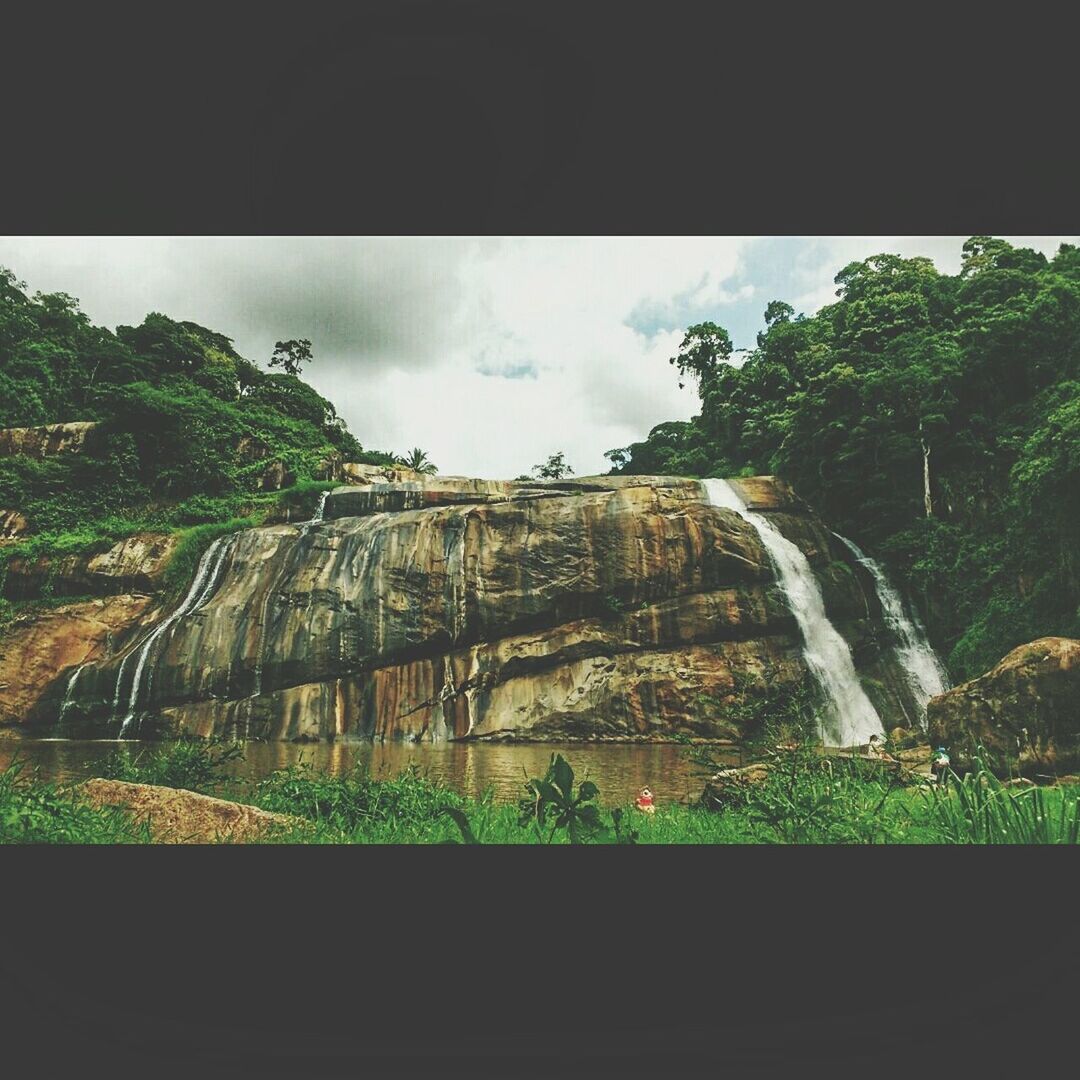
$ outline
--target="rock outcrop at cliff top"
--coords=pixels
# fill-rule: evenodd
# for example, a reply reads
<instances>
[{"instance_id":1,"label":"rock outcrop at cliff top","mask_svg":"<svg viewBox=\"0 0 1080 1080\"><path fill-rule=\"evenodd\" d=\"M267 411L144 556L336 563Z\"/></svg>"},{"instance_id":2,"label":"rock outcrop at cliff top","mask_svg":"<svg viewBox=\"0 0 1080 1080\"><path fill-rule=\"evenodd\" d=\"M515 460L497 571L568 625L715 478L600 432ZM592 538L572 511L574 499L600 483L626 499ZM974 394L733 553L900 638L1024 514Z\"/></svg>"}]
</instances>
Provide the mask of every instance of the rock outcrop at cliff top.
<instances>
[{"instance_id":1,"label":"rock outcrop at cliff top","mask_svg":"<svg viewBox=\"0 0 1080 1080\"><path fill-rule=\"evenodd\" d=\"M1069 770L1080 766L1080 640L1049 636L1015 648L987 673L930 700L926 719L932 743L946 746L954 766L969 766L981 746L986 763L999 773L1018 771L1025 773Z\"/></svg>"},{"instance_id":2,"label":"rock outcrop at cliff top","mask_svg":"<svg viewBox=\"0 0 1080 1080\"><path fill-rule=\"evenodd\" d=\"M84 449L99 427L95 421L50 424L33 427L0 429L0 457L22 455L39 458L65 452L78 452Z\"/></svg>"},{"instance_id":3,"label":"rock outcrop at cliff top","mask_svg":"<svg viewBox=\"0 0 1080 1080\"><path fill-rule=\"evenodd\" d=\"M53 596L113 595L124 593L153 592L160 588L164 574L179 542L178 534L140 533L117 542L105 551L93 555L79 554L64 556L18 556L8 559L2 585L2 595L10 599L39 597L46 582Z\"/></svg>"},{"instance_id":4,"label":"rock outcrop at cliff top","mask_svg":"<svg viewBox=\"0 0 1080 1080\"><path fill-rule=\"evenodd\" d=\"M146 735L183 731L275 738L350 736L419 739L656 739L682 733L737 739L741 733L724 708L767 685L804 679L801 641L755 530L735 512L709 505L697 480L659 477L600 477L531 484L429 476L339 488L325 502L325 521L250 529L229 537L213 556L205 598L155 639L141 668L134 729ZM910 709L902 673L890 659L876 595L843 547L784 484L769 477L737 481L751 506L772 512L780 528L805 551L819 577L830 616L852 644L856 661L882 717L898 723ZM144 636L111 658L83 670L64 726L70 733L116 733L131 696ZM33 719L54 724L58 692Z\"/></svg>"}]
</instances>

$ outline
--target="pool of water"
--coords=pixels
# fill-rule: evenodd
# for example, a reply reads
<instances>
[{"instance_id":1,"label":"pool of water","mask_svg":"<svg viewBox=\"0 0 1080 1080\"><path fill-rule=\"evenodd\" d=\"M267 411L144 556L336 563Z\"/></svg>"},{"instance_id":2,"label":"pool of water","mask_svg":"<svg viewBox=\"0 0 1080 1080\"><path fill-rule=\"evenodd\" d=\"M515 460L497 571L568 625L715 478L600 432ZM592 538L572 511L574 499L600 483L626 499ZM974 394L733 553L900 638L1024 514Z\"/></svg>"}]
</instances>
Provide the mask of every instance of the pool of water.
<instances>
[{"instance_id":1,"label":"pool of water","mask_svg":"<svg viewBox=\"0 0 1080 1080\"><path fill-rule=\"evenodd\" d=\"M522 797L525 776L542 776L553 752L562 753L574 768L577 782L587 777L599 786L601 803L615 805L631 802L643 786L650 786L658 803L691 801L700 795L704 779L681 746L669 744L620 744L610 743L526 744L458 743L425 744L348 741L324 743L246 742L243 757L227 765L230 775L255 781L275 770L306 761L315 769L332 774L342 773L363 762L375 777L393 777L412 764L466 796L477 797L490 786L499 800L510 801ZM44 779L67 782L99 775L102 763L121 745L115 740L77 740L41 739L10 735L0 739L0 770L17 754L29 770L36 767ZM124 740L130 749L153 749L154 743Z\"/></svg>"}]
</instances>

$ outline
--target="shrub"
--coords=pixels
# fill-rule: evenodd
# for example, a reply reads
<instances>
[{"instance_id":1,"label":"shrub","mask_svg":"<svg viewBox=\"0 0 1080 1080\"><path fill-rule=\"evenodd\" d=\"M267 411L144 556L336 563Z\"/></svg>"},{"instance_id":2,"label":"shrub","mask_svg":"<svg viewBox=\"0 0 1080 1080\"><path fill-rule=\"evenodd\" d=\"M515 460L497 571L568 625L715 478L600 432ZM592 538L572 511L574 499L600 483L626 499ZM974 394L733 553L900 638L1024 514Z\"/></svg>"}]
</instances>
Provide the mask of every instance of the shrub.
<instances>
[{"instance_id":1,"label":"shrub","mask_svg":"<svg viewBox=\"0 0 1080 1080\"><path fill-rule=\"evenodd\" d=\"M130 815L120 808L96 808L89 805L75 792L62 792L55 784L43 782L36 776L22 777L23 763L16 758L0 774L0 844L91 844L150 843L149 826L144 822L137 825L132 822Z\"/></svg>"},{"instance_id":2,"label":"shrub","mask_svg":"<svg viewBox=\"0 0 1080 1080\"><path fill-rule=\"evenodd\" d=\"M230 762L243 757L243 744L235 742L187 738L151 749L141 748L136 749L123 745L107 759L101 773L104 778L185 789L203 793L212 793L226 781L225 768Z\"/></svg>"}]
</instances>

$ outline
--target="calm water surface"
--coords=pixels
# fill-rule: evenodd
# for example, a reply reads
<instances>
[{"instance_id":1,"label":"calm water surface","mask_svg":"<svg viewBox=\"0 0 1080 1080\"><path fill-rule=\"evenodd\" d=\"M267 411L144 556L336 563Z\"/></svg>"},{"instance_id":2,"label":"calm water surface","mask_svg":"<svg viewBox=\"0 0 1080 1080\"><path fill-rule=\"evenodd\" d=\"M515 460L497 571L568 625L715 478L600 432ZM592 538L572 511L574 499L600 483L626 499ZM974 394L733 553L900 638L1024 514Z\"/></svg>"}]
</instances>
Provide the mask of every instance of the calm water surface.
<instances>
[{"instance_id":1,"label":"calm water surface","mask_svg":"<svg viewBox=\"0 0 1080 1080\"><path fill-rule=\"evenodd\" d=\"M358 763L365 763L375 777L393 777L412 764L466 796L478 797L490 786L501 801L521 798L525 775L542 776L553 752L561 752L574 768L577 782L587 775L600 789L600 801L608 805L624 804L634 798L642 786L650 786L658 802L686 802L699 796L704 782L680 746L668 744L499 744L465 743L425 744L394 743L378 744L360 741L307 744L279 742L250 742L245 745L243 758L229 764L230 775L256 781L273 771L302 761L330 774L344 773ZM0 768L4 768L17 752L28 768L38 767L43 778L56 781L76 781L100 774L101 764L122 744L133 750L152 750L157 744L132 740L58 740L10 736L0 739Z\"/></svg>"}]
</instances>

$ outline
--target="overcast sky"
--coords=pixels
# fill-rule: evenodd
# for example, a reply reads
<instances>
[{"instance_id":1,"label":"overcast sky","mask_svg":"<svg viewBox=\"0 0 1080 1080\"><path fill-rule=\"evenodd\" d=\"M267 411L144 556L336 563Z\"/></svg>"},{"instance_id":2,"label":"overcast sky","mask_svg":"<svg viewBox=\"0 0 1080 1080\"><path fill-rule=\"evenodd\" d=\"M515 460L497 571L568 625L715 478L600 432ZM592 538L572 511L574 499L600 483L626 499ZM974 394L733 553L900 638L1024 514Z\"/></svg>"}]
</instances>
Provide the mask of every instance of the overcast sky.
<instances>
[{"instance_id":1,"label":"overcast sky","mask_svg":"<svg viewBox=\"0 0 1080 1080\"><path fill-rule=\"evenodd\" d=\"M76 237L0 238L0 260L33 290L70 292L98 325L138 324L149 310L197 322L232 338L240 354L265 365L277 339L309 337L315 358L304 376L336 406L364 447L402 452L420 445L443 472L505 478L526 472L553 451L563 450L578 475L607 471L603 451L642 439L656 423L693 416L698 399L690 386L681 391L669 363L687 325L709 318L728 329L738 349L752 346L768 301L781 298L807 314L834 298L833 276L848 262L882 252L930 256L945 273L958 270L963 237L558 238ZM1066 237L1009 238L1052 255Z\"/></svg>"}]
</instances>

